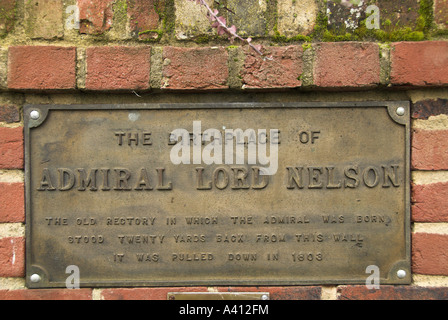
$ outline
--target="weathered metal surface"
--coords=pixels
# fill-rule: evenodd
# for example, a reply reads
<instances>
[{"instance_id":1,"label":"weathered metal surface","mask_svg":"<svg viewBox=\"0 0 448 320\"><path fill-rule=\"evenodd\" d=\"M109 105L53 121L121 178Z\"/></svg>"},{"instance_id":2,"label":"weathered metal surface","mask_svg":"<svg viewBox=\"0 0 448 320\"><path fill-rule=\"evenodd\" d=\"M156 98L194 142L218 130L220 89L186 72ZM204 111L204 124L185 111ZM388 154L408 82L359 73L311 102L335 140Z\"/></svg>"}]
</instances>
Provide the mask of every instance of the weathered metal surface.
<instances>
[{"instance_id":1,"label":"weathered metal surface","mask_svg":"<svg viewBox=\"0 0 448 320\"><path fill-rule=\"evenodd\" d=\"M75 281L78 269L81 287L123 286L348 284L372 282L377 275L381 284L410 284L409 151L409 105L405 102L369 102L364 103L229 104L33 106L25 106L26 207L27 285L32 288L63 287ZM191 137L189 164L175 164L188 151L180 146L181 139L170 141L170 133L183 128ZM237 129L256 133L257 151L253 155L249 139L238 149L237 138L224 135ZM213 128L215 136L222 134L221 150L208 141L193 144L211 133ZM270 163L263 162L263 140ZM271 175L262 175L262 167L271 167ZM399 107L404 107L404 115L396 114ZM255 157L256 163L249 162L249 153ZM235 157L227 156L231 149ZM244 150L238 159L238 150Z\"/></svg>"},{"instance_id":2,"label":"weathered metal surface","mask_svg":"<svg viewBox=\"0 0 448 320\"><path fill-rule=\"evenodd\" d=\"M269 300L270 294L269 292L171 292L167 294L167 300Z\"/></svg>"}]
</instances>

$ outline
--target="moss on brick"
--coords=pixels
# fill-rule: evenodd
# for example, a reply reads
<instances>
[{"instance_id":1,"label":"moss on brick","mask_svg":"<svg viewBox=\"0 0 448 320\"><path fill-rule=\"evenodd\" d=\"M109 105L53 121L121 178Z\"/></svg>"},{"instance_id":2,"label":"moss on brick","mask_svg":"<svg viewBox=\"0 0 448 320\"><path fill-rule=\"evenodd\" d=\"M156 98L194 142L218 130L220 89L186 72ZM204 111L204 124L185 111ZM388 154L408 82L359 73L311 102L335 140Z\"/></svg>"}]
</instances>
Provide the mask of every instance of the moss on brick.
<instances>
[{"instance_id":1,"label":"moss on brick","mask_svg":"<svg viewBox=\"0 0 448 320\"><path fill-rule=\"evenodd\" d=\"M322 12L318 14L315 27L311 36L313 40L326 42L347 41L378 41L385 42L408 41L420 41L430 39L431 35L444 36L448 34L448 32L440 32L434 31L434 23L433 0L420 0L419 16L416 28L392 26L392 20L386 19L381 22L381 26L389 29L388 31L381 29L368 29L366 26L366 19L360 21L359 27L351 32L347 29L341 29L336 32L328 29L328 18L326 14Z\"/></svg>"},{"instance_id":2,"label":"moss on brick","mask_svg":"<svg viewBox=\"0 0 448 320\"><path fill-rule=\"evenodd\" d=\"M0 29L0 37L2 37L9 33L13 28L14 26L16 14L16 9L15 7L11 9L10 8L0 7L0 24L4 25L4 29Z\"/></svg>"},{"instance_id":3,"label":"moss on brick","mask_svg":"<svg viewBox=\"0 0 448 320\"><path fill-rule=\"evenodd\" d=\"M164 33L162 30L156 30L148 30L142 31L138 33L139 38L141 41L150 42L159 42L162 37ZM154 35L158 35L156 37L152 36Z\"/></svg>"}]
</instances>

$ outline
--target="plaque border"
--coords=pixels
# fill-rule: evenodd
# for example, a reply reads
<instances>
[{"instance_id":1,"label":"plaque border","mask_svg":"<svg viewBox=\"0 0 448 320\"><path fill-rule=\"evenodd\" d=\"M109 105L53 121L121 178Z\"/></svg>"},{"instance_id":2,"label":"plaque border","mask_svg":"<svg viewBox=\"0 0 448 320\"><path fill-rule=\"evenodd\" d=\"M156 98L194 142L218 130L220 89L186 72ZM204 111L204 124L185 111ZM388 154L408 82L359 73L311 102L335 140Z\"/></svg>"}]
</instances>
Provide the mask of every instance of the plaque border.
<instances>
[{"instance_id":1,"label":"plaque border","mask_svg":"<svg viewBox=\"0 0 448 320\"><path fill-rule=\"evenodd\" d=\"M218 109L253 109L257 110L268 109L325 108L367 108L371 107L380 108L386 108L391 119L397 123L405 127L405 191L405 214L404 219L405 241L405 260L397 262L391 269L381 284L410 285L412 280L411 259L411 210L410 206L411 194L410 143L410 101L368 101L356 102L351 101L347 102L231 102L209 103L153 103L131 104L88 104L64 105L58 104L52 105L28 104L23 107L24 119L24 151L25 173L25 236L26 250L25 257L26 261L25 266L26 288L59 288L66 287L66 283L57 281L50 282L44 269L31 263L32 253L29 249L32 240L31 227L28 223L32 214L31 205L30 149L31 145L30 136L31 129L39 126L45 121L49 112L53 110L75 111L82 110L175 110L204 109L209 110ZM81 277L80 287L85 288L150 287L166 287L181 286L185 287L198 286L278 286L339 285L366 285L364 281L349 279L299 280L295 281L285 280L218 280L214 279L194 281L185 280L165 281L154 280L142 281L105 281L83 282ZM38 283L31 281L30 276L36 272L42 277ZM30 112L34 110L38 110L41 116L37 119L32 119ZM396 272L401 269L407 272L403 278L398 277ZM398 108L404 108L404 112L401 116L397 113ZM370 275L366 274L366 279Z\"/></svg>"}]
</instances>

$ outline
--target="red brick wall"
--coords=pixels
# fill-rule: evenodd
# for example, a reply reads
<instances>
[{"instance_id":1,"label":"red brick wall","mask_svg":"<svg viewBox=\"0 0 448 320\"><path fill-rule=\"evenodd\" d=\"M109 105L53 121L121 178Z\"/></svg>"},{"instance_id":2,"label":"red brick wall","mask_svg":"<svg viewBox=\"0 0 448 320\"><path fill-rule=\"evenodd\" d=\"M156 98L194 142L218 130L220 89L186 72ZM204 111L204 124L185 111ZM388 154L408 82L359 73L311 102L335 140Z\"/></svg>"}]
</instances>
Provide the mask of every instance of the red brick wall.
<instances>
[{"instance_id":1,"label":"red brick wall","mask_svg":"<svg viewBox=\"0 0 448 320\"><path fill-rule=\"evenodd\" d=\"M430 30L419 29L405 19L399 20L407 26L414 26L424 37L414 41L402 32L402 40L391 32L389 42L371 34L360 36L355 32L343 39L334 34L309 32L318 24L317 13L327 12L321 1L314 14L309 17L307 28L297 29L301 37L290 37L290 31L277 30L272 19L263 17L276 17L276 8L282 13L284 2L279 0L276 7L269 6L257 8L262 11L262 27L250 28L251 12L239 30L251 30L259 36L252 41L262 45L262 51L274 60L263 59L239 41L232 45L224 38L218 39L205 18L194 18L200 11L186 15L174 10L173 5L195 11L194 3L185 4L180 0L173 1L105 0L98 1L78 0L81 21L79 29L68 28L65 22L70 15L60 0L50 6L42 0L27 1L25 6L14 0L0 2L0 299L165 299L168 291L207 291L211 288L107 288L72 290L61 289L29 290L24 287L25 248L23 120L21 109L25 103L84 103L84 96L92 103L107 103L124 100L122 93L131 94L133 98L153 94L163 98L191 92L200 95L204 93L261 94L272 91L279 100L283 92L296 95L296 102L303 99L326 100L403 99L412 101L412 253L413 283L408 286L383 286L378 290L369 290L364 286L238 287L219 287L212 290L225 291L269 291L273 299L448 299L448 2L444 0L431 2L434 24ZM262 2L254 1L254 8Z\"/></svg>"}]
</instances>

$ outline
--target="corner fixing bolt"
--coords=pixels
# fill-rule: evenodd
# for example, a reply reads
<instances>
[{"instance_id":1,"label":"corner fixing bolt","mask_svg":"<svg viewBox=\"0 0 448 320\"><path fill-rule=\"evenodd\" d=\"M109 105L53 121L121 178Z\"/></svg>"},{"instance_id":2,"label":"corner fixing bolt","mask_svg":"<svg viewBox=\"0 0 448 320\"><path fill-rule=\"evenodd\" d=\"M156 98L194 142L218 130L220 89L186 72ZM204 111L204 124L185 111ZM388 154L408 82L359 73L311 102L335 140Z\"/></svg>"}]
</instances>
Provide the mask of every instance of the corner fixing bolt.
<instances>
[{"instance_id":1,"label":"corner fixing bolt","mask_svg":"<svg viewBox=\"0 0 448 320\"><path fill-rule=\"evenodd\" d=\"M41 281L41 277L38 274L34 274L30 276L30 278L31 282L36 283L37 283Z\"/></svg>"},{"instance_id":2,"label":"corner fixing bolt","mask_svg":"<svg viewBox=\"0 0 448 320\"><path fill-rule=\"evenodd\" d=\"M407 273L406 272L405 270L398 270L397 272L397 276L400 280L401 279L405 278Z\"/></svg>"},{"instance_id":3,"label":"corner fixing bolt","mask_svg":"<svg viewBox=\"0 0 448 320\"><path fill-rule=\"evenodd\" d=\"M40 112L36 110L34 110L30 112L30 118L33 120L38 120L40 117Z\"/></svg>"},{"instance_id":4,"label":"corner fixing bolt","mask_svg":"<svg viewBox=\"0 0 448 320\"><path fill-rule=\"evenodd\" d=\"M402 107L398 107L396 110L397 115L399 116L403 116L405 113L405 109Z\"/></svg>"}]
</instances>

